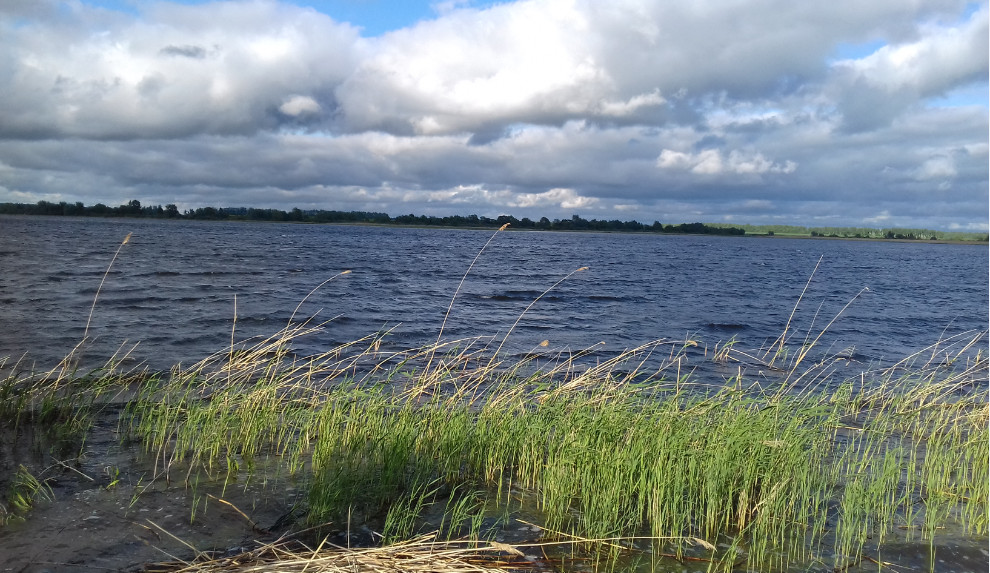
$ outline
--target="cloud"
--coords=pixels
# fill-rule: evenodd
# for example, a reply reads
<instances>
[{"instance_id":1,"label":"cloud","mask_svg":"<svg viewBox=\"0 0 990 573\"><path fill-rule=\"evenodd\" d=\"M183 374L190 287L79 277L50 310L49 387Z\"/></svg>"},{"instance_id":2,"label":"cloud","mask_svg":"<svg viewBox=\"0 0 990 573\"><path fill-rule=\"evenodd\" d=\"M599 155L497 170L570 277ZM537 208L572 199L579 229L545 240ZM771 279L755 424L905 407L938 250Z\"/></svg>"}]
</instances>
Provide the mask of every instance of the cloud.
<instances>
[{"instance_id":1,"label":"cloud","mask_svg":"<svg viewBox=\"0 0 990 573\"><path fill-rule=\"evenodd\" d=\"M311 97L308 96L294 95L285 100L278 110L284 114L296 117L308 114L316 114L323 110L318 102Z\"/></svg>"},{"instance_id":2,"label":"cloud","mask_svg":"<svg viewBox=\"0 0 990 573\"><path fill-rule=\"evenodd\" d=\"M559 207L563 209L586 209L600 203L597 198L581 196L573 189L556 188L540 193L520 193L515 195L509 203L509 207L524 208L534 208Z\"/></svg>"},{"instance_id":3,"label":"cloud","mask_svg":"<svg viewBox=\"0 0 990 573\"><path fill-rule=\"evenodd\" d=\"M948 156L943 155L936 157L930 158L923 163L918 170L917 177L920 180L944 179L956 177L957 173L953 159Z\"/></svg>"},{"instance_id":4,"label":"cloud","mask_svg":"<svg viewBox=\"0 0 990 573\"><path fill-rule=\"evenodd\" d=\"M781 164L769 160L760 153L748 153L732 150L725 159L722 152L716 149L706 149L694 154L664 149L656 161L657 168L687 171L697 174L714 175L727 174L746 174L755 175L769 173L793 173L797 168L797 163L789 160Z\"/></svg>"},{"instance_id":5,"label":"cloud","mask_svg":"<svg viewBox=\"0 0 990 573\"><path fill-rule=\"evenodd\" d=\"M94 14L75 4L75 19L32 21L25 24L3 19L7 37L1 69L5 69L10 80L0 97L0 136L21 138L70 137L105 139L170 138L204 134L247 134L279 128L279 117L271 113L294 94L322 101L354 68L361 45L356 29L312 11L268 2L218 3L195 6L156 3L144 19L130 20L120 17L91 23Z\"/></svg>"},{"instance_id":6,"label":"cloud","mask_svg":"<svg viewBox=\"0 0 990 573\"><path fill-rule=\"evenodd\" d=\"M138 4L136 15L95 8L80 2L5 2L0 10L0 156L0 201L27 198L106 202L245 204L276 207L349 208L408 212L567 217L574 213L601 218L634 216L646 220L735 220L864 224L884 212L900 223L915 221L918 226L987 224L987 102L967 95L986 93L988 60L988 8L953 0L790 2L782 0L677 2L564 0L525 0L475 8L464 2L437 2L437 17L373 38L361 38L358 28L311 9L271 0Z\"/></svg>"},{"instance_id":7,"label":"cloud","mask_svg":"<svg viewBox=\"0 0 990 573\"><path fill-rule=\"evenodd\" d=\"M990 28L988 24L988 11L985 4L969 20L957 26L922 25L919 30L920 37L912 41L886 45L867 57L856 60L842 60L833 65L832 91L843 116L845 128L854 131L871 129L888 124L911 107L921 104L924 100L945 95L955 89L978 81L985 82L990 61Z\"/></svg>"},{"instance_id":8,"label":"cloud","mask_svg":"<svg viewBox=\"0 0 990 573\"><path fill-rule=\"evenodd\" d=\"M205 59L207 52L203 47L193 45L175 46L170 45L164 47L159 50L160 54L167 56L185 57L195 59Z\"/></svg>"}]
</instances>

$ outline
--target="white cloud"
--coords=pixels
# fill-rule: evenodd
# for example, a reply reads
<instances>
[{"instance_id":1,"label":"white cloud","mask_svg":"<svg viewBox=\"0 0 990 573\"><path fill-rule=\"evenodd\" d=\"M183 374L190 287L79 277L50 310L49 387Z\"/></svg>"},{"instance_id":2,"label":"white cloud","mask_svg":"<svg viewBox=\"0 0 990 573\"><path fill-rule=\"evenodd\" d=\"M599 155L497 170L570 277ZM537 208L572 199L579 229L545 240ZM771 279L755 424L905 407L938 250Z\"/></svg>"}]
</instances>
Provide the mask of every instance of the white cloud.
<instances>
[{"instance_id":1,"label":"white cloud","mask_svg":"<svg viewBox=\"0 0 990 573\"><path fill-rule=\"evenodd\" d=\"M447 15L458 9L470 6L472 0L439 0L431 3L431 9L439 15Z\"/></svg>"},{"instance_id":2,"label":"white cloud","mask_svg":"<svg viewBox=\"0 0 990 573\"><path fill-rule=\"evenodd\" d=\"M600 105L600 113L606 116L623 117L628 116L642 108L659 106L667 102L660 94L658 89L656 89L649 93L639 94L632 97L625 101L603 101Z\"/></svg>"},{"instance_id":3,"label":"white cloud","mask_svg":"<svg viewBox=\"0 0 990 573\"><path fill-rule=\"evenodd\" d=\"M85 8L76 7L78 21L50 20L17 25L6 21L6 56L0 56L0 69L7 68L10 80L0 97L0 133L34 136L70 136L104 138L173 137L207 133L249 133L272 128L278 120L269 114L294 96L316 99L316 95L339 83L353 69L361 44L356 30L317 13L270 2L220 3L197 6L154 4L144 19L102 21L97 29L88 31Z\"/></svg>"},{"instance_id":4,"label":"white cloud","mask_svg":"<svg viewBox=\"0 0 990 573\"><path fill-rule=\"evenodd\" d=\"M933 157L925 161L918 170L916 177L920 180L944 179L955 177L958 173L955 167L955 163L951 156L943 155L941 156Z\"/></svg>"},{"instance_id":5,"label":"white cloud","mask_svg":"<svg viewBox=\"0 0 990 573\"><path fill-rule=\"evenodd\" d=\"M892 218L890 212L885 210L876 215L869 217L863 219L866 224L876 226L882 227L886 225L889 225Z\"/></svg>"},{"instance_id":6,"label":"white cloud","mask_svg":"<svg viewBox=\"0 0 990 573\"><path fill-rule=\"evenodd\" d=\"M928 25L921 27L922 37L915 41L885 45L866 58L838 62L834 65L840 69L845 68L858 79L889 92L905 89L915 90L927 96L942 94L962 83L968 83L981 76L985 76L988 63L988 30L988 10L984 5L968 22L956 27L947 27Z\"/></svg>"},{"instance_id":7,"label":"white cloud","mask_svg":"<svg viewBox=\"0 0 990 573\"><path fill-rule=\"evenodd\" d=\"M846 128L853 130L866 130L889 124L906 111L926 100L943 96L955 89L967 86L976 82L985 84L990 63L990 28L988 24L988 10L985 4L969 19L960 25L948 26L925 24L918 27L918 37L908 41L888 44L866 57L856 60L844 60L834 63L828 93L834 98L845 118Z\"/></svg>"},{"instance_id":8,"label":"white cloud","mask_svg":"<svg viewBox=\"0 0 990 573\"><path fill-rule=\"evenodd\" d=\"M689 157L689 161L691 165L690 172L698 174L713 175L722 174L725 170L724 164L720 151L715 149L707 149L700 152L693 157Z\"/></svg>"},{"instance_id":9,"label":"white cloud","mask_svg":"<svg viewBox=\"0 0 990 573\"><path fill-rule=\"evenodd\" d=\"M684 170L689 169L696 164L695 159L690 154L667 149L664 149L661 153L657 160L657 167L664 169L680 169Z\"/></svg>"},{"instance_id":10,"label":"white cloud","mask_svg":"<svg viewBox=\"0 0 990 573\"><path fill-rule=\"evenodd\" d=\"M738 150L730 151L727 158L723 158L722 152L717 149L706 149L694 154L664 149L656 161L656 166L661 169L681 170L703 175L738 174L756 175L770 173L786 174L793 173L797 168L797 163L789 160L779 163L769 160L761 153L745 153Z\"/></svg>"},{"instance_id":11,"label":"white cloud","mask_svg":"<svg viewBox=\"0 0 990 573\"><path fill-rule=\"evenodd\" d=\"M667 222L753 217L840 218L857 225L884 211L899 221L986 222L988 113L985 101L961 103L945 94L985 92L988 50L986 3L969 12L960 0L792 2L782 0L671 2L640 0L523 0L477 9L457 0L435 4L437 18L372 39L361 38L356 27L311 10L271 0L240 0L189 5L166 2L136 4L138 15L93 9L82 3L43 0L0 5L0 154L6 166L0 173L5 195L112 203L136 198L148 203L210 201L333 208L343 204L358 209L562 216L585 209L607 218L617 212ZM880 47L863 57L835 61L838 46L876 43Z\"/></svg>"},{"instance_id":12,"label":"white cloud","mask_svg":"<svg viewBox=\"0 0 990 573\"><path fill-rule=\"evenodd\" d=\"M539 193L517 193L507 205L511 207L522 208L547 207L559 207L565 209L579 209L593 207L599 202L596 198L580 196L574 189L557 188Z\"/></svg>"},{"instance_id":13,"label":"white cloud","mask_svg":"<svg viewBox=\"0 0 990 573\"><path fill-rule=\"evenodd\" d=\"M308 96L295 95L290 97L279 107L279 111L287 115L294 116L299 116L309 114L315 114L320 112L323 108L313 98Z\"/></svg>"}]
</instances>

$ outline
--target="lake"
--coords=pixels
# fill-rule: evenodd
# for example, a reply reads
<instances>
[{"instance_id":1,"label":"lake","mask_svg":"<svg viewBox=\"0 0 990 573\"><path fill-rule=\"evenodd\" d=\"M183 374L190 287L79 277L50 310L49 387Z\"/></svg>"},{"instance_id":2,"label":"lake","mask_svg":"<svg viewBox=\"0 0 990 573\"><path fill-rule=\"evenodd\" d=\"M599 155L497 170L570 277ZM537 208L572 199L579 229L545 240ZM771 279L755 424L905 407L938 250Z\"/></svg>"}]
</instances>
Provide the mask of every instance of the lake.
<instances>
[{"instance_id":1,"label":"lake","mask_svg":"<svg viewBox=\"0 0 990 573\"><path fill-rule=\"evenodd\" d=\"M819 342L821 353L840 353L853 365L886 365L948 337L988 328L988 246L920 243L603 233L503 232L496 235L457 291L459 282L493 232L479 230L118 219L90 219L1 216L0 229L0 357L40 370L52 367L83 338L92 303L111 259L127 233L132 233L101 288L92 317L84 359L93 365L108 359L123 343L139 343L129 358L157 370L193 362L230 344L232 327L237 340L279 331L311 290L343 270L352 271L329 282L306 299L295 316L331 319L324 331L295 345L298 353L317 352L384 330L391 330L383 345L397 351L435 343L452 297L458 293L444 331L444 339L495 337L496 344L519 318L504 348L513 354L529 353L546 340L548 351L576 351L596 345L595 360L656 339L696 340L696 354L733 339L743 349L767 348L782 332L806 284L807 290L791 321L792 342L815 336L849 304ZM526 307L571 272L586 265L543 296L519 319Z\"/></svg>"}]
</instances>

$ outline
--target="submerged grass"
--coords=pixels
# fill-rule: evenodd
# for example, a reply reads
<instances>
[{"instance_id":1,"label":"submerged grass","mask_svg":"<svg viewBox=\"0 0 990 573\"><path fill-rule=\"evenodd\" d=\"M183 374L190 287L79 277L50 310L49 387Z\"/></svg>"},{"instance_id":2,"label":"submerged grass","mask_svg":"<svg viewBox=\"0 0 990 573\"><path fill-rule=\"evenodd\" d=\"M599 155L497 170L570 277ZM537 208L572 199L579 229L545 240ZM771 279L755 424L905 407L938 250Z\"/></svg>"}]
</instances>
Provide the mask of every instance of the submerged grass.
<instances>
[{"instance_id":1,"label":"submerged grass","mask_svg":"<svg viewBox=\"0 0 990 573\"><path fill-rule=\"evenodd\" d=\"M512 327L493 350L481 340L440 341L426 348L398 354L380 352L380 334L303 358L292 352L293 342L326 326L293 320L271 337L235 344L192 366L157 375L120 374L113 361L100 371L78 376L68 361L42 376L10 375L0 382L0 424L9 429L32 423L78 443L83 440L95 413L113 399L123 403L119 423L155 461L153 480L178 481L194 487L203 476L233 485L238 477L259 475L274 487L288 479L305 485L304 525L379 523L384 541L399 543L432 528L450 540L467 535L478 545L521 506L535 508L545 540L609 561L632 548L651 555L702 560L713 570L778 570L824 563L839 569L891 535L933 541L944 526L956 523L967 535L988 535L988 403L986 354L971 351L985 340L985 332L945 340L891 367L836 382L830 360L808 366L804 361L821 334L799 349L775 383L746 379L742 368L728 382L707 383L681 371L696 341L655 341L603 362L589 362L584 353L553 355L541 349L521 359L507 359L500 351ZM788 356L785 333L763 356L768 369ZM714 359L722 365L741 353L732 342L715 351ZM8 494L2 516L19 509L19 498ZM439 510L440 522L427 523Z\"/></svg>"}]
</instances>

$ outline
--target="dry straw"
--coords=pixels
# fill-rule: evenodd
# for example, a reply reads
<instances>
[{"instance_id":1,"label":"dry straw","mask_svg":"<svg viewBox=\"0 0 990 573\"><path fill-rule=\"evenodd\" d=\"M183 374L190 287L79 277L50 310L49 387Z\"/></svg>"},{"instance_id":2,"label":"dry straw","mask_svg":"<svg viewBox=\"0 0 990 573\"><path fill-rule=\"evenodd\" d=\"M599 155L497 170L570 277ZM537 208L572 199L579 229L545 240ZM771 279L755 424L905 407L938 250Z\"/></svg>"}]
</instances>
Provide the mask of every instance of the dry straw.
<instances>
[{"instance_id":1,"label":"dry straw","mask_svg":"<svg viewBox=\"0 0 990 573\"><path fill-rule=\"evenodd\" d=\"M97 289L89 314L84 331L83 336L84 340L87 337L97 301L103 286L110 271L116 259L119 255L122 249L131 239L132 233L128 233L118 247L113 256L105 272Z\"/></svg>"},{"instance_id":2,"label":"dry straw","mask_svg":"<svg viewBox=\"0 0 990 573\"><path fill-rule=\"evenodd\" d=\"M192 562L172 561L145 566L146 573L424 573L499 573L534 569L534 563L526 559L523 553L510 545L493 542L485 544L466 541L437 542L435 535L426 535L407 541L379 547L361 548L347 548L325 542L313 550L296 541L280 540L236 555L216 557L205 556Z\"/></svg>"}]
</instances>

